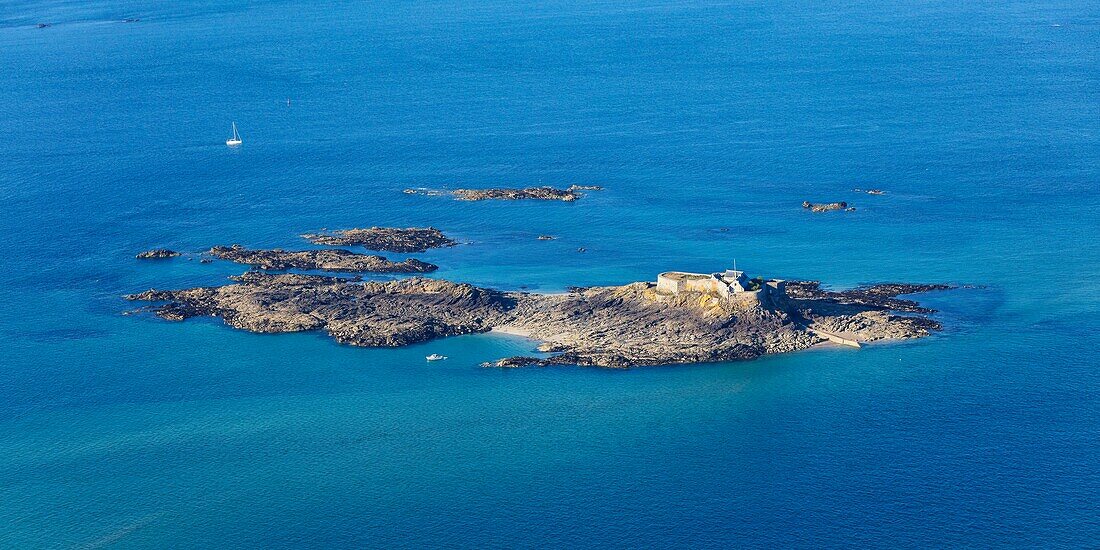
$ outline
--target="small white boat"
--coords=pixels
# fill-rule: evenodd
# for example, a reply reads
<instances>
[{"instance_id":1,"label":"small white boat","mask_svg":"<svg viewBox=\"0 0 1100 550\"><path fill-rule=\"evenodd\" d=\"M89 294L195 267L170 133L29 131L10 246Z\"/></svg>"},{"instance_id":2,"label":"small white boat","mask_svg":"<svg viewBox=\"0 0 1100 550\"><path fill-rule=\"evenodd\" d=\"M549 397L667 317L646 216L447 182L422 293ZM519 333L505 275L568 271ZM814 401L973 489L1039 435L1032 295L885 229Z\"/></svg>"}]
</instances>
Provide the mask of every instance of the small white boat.
<instances>
[{"instance_id":1,"label":"small white boat","mask_svg":"<svg viewBox=\"0 0 1100 550\"><path fill-rule=\"evenodd\" d=\"M239 146L242 142L236 127L235 122L232 122L232 137L226 141L226 145L232 147Z\"/></svg>"},{"instance_id":2,"label":"small white boat","mask_svg":"<svg viewBox=\"0 0 1100 550\"><path fill-rule=\"evenodd\" d=\"M443 355L437 354L433 354L426 356L426 360L429 361L434 361L443 360L447 359L447 357Z\"/></svg>"}]
</instances>

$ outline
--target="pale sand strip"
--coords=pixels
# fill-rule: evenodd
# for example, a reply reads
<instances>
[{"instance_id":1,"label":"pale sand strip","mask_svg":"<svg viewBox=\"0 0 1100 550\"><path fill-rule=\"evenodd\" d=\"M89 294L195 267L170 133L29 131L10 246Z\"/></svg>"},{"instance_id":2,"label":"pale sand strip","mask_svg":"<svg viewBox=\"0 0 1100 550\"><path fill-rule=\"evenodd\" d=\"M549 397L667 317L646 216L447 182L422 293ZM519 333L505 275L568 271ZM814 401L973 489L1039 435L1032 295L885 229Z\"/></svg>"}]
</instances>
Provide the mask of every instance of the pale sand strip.
<instances>
[{"instance_id":1,"label":"pale sand strip","mask_svg":"<svg viewBox=\"0 0 1100 550\"><path fill-rule=\"evenodd\" d=\"M492 327L491 332L526 337L530 337L531 331L512 326L506 325Z\"/></svg>"}]
</instances>

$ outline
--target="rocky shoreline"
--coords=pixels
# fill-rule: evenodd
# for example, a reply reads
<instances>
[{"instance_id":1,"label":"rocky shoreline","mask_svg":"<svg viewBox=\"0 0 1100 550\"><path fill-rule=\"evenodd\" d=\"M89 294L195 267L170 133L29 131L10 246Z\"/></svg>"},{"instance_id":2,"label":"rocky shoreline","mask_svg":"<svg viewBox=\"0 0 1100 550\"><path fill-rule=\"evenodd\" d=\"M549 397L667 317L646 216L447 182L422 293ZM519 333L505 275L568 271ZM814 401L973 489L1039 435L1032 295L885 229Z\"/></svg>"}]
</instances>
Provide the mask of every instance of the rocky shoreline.
<instances>
[{"instance_id":1,"label":"rocky shoreline","mask_svg":"<svg viewBox=\"0 0 1100 550\"><path fill-rule=\"evenodd\" d=\"M293 269L347 272L402 273L427 273L437 270L438 266L412 258L399 262L392 261L382 256L361 254L341 249L329 249L296 251L249 249L237 245L212 247L208 252L210 256L220 259L248 265L265 270L284 270Z\"/></svg>"},{"instance_id":2,"label":"rocky shoreline","mask_svg":"<svg viewBox=\"0 0 1100 550\"><path fill-rule=\"evenodd\" d=\"M824 332L865 342L923 337L941 327L927 316L931 311L897 295L944 289L944 285L875 285L842 292L823 291L817 282L780 283L791 290L758 302L744 303L693 292L670 296L659 294L653 283L642 282L610 287L576 288L565 294L539 294L501 291L452 282L417 277L387 282L364 282L356 278L248 272L225 286L163 291L151 290L125 297L130 300L161 302L148 308L164 319L176 321L199 316L217 316L233 327L255 332L274 333L321 330L343 344L377 347L402 346L448 336L498 330L522 334L543 342L540 350L554 354L548 357L513 357L490 363L495 366L562 365L617 367L740 360L809 348L826 340Z\"/></svg>"},{"instance_id":3,"label":"rocky shoreline","mask_svg":"<svg viewBox=\"0 0 1100 550\"><path fill-rule=\"evenodd\" d=\"M438 229L430 227L426 228L396 228L372 227L338 230L322 233L308 233L301 236L314 244L329 246L360 246L372 250L406 253L419 253L434 248L454 247L457 243Z\"/></svg>"}]
</instances>

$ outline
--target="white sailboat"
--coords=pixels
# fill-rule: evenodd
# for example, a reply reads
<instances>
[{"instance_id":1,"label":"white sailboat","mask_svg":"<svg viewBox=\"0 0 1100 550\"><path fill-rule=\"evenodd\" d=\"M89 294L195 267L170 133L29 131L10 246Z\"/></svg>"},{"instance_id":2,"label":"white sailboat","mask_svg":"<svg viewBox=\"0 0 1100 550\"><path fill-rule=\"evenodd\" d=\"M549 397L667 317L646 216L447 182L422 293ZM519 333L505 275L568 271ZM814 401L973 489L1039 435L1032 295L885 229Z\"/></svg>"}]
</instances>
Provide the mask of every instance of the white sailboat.
<instances>
[{"instance_id":1,"label":"white sailboat","mask_svg":"<svg viewBox=\"0 0 1100 550\"><path fill-rule=\"evenodd\" d=\"M232 124L232 137L226 141L226 145L232 147L239 146L242 142L236 126L234 121Z\"/></svg>"}]
</instances>

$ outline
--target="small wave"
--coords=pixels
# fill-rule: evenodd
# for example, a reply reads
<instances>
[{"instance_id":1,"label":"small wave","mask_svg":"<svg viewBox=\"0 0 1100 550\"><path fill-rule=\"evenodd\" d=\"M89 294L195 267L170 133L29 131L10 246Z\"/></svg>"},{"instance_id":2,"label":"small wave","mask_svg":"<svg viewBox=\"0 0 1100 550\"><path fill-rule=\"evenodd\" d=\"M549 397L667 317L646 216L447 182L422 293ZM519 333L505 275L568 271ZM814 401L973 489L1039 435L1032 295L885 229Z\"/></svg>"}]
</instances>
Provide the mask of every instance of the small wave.
<instances>
[{"instance_id":1,"label":"small wave","mask_svg":"<svg viewBox=\"0 0 1100 550\"><path fill-rule=\"evenodd\" d=\"M132 533L148 525L165 514L162 512L158 512L143 517L103 536L78 547L84 549L93 549L102 548L112 544L122 539Z\"/></svg>"}]
</instances>

